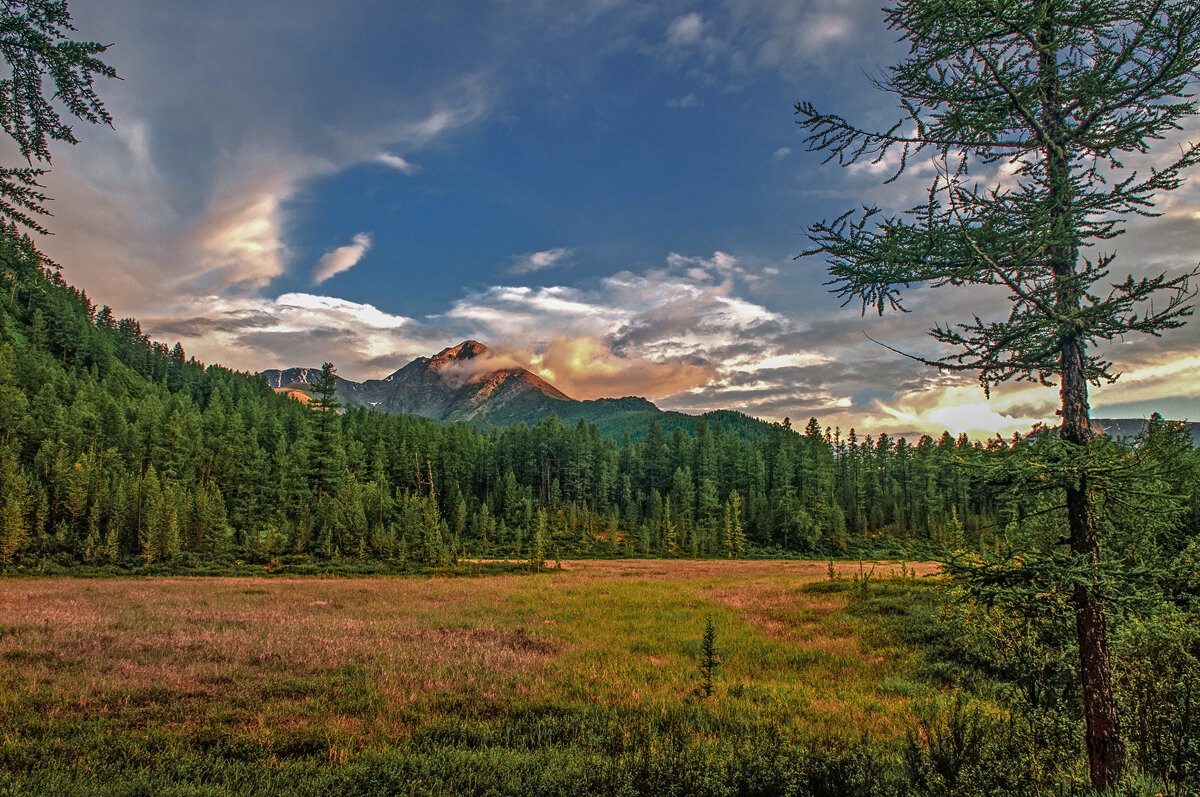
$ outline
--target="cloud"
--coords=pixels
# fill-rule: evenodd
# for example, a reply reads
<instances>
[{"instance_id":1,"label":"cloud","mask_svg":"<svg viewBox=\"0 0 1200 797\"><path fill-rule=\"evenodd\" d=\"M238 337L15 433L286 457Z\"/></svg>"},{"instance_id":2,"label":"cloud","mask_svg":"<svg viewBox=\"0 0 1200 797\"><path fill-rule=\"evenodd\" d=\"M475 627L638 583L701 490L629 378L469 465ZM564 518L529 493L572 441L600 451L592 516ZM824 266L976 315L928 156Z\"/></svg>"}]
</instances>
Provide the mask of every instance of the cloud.
<instances>
[{"instance_id":1,"label":"cloud","mask_svg":"<svg viewBox=\"0 0 1200 797\"><path fill-rule=\"evenodd\" d=\"M375 162L382 164L402 173L409 176L416 174L421 169L417 165L412 163L404 158L387 152L382 152L374 158Z\"/></svg>"},{"instance_id":2,"label":"cloud","mask_svg":"<svg viewBox=\"0 0 1200 797\"><path fill-rule=\"evenodd\" d=\"M338 274L348 270L357 264L370 249L372 242L371 235L365 232L356 234L352 239L352 243L338 248L323 255L311 275L311 285L318 285Z\"/></svg>"},{"instance_id":3,"label":"cloud","mask_svg":"<svg viewBox=\"0 0 1200 797\"><path fill-rule=\"evenodd\" d=\"M702 17L699 13L693 12L675 18L668 26L666 33L666 41L669 46L676 47L681 47L695 44L700 42L703 36L705 25Z\"/></svg>"},{"instance_id":4,"label":"cloud","mask_svg":"<svg viewBox=\"0 0 1200 797\"><path fill-rule=\"evenodd\" d=\"M227 290L250 291L261 289L285 272L288 250L283 240L282 205L295 194L295 187L282 178L271 174L256 182L229 188L209 205L203 217L183 238L187 272L178 274L182 284L194 290L222 292Z\"/></svg>"},{"instance_id":5,"label":"cloud","mask_svg":"<svg viewBox=\"0 0 1200 797\"><path fill-rule=\"evenodd\" d=\"M971 439L983 439L1000 434L1006 437L1018 432L1025 433L1036 423L1056 424L1057 392L1038 385L1015 385L993 391L991 399L986 399L977 384L949 385L935 383L916 391L899 396L892 402L876 401L872 412L858 416L864 427L902 429L938 437L945 430L956 436L965 432Z\"/></svg>"},{"instance_id":6,"label":"cloud","mask_svg":"<svg viewBox=\"0 0 1200 797\"><path fill-rule=\"evenodd\" d=\"M792 155L792 148L787 146L782 146L775 151L772 156L772 159L777 162L781 161Z\"/></svg>"},{"instance_id":7,"label":"cloud","mask_svg":"<svg viewBox=\"0 0 1200 797\"><path fill-rule=\"evenodd\" d=\"M717 279L727 284L736 277L745 276L746 270L737 265L739 260L733 256L717 250L711 258L706 258L694 256L686 256L673 252L668 255L667 264L670 269L685 271L691 279L699 281Z\"/></svg>"},{"instance_id":8,"label":"cloud","mask_svg":"<svg viewBox=\"0 0 1200 797\"><path fill-rule=\"evenodd\" d=\"M387 313L369 304L304 293L287 293L274 298L204 296L184 299L166 308L167 314L143 318L143 327L158 339L179 339L188 353L207 363L221 363L230 367L253 371L294 366L311 366L326 361L334 362L342 376L353 379L378 378L418 356L438 350L444 344L435 331L424 330L416 320Z\"/></svg>"},{"instance_id":9,"label":"cloud","mask_svg":"<svg viewBox=\"0 0 1200 797\"><path fill-rule=\"evenodd\" d=\"M626 351L616 352L610 342L589 336L572 337L556 335L539 354L530 359L534 370L572 397L584 398L617 397L632 395L655 397L669 395L707 383L715 376L716 368L712 363L691 361L685 358L657 361Z\"/></svg>"},{"instance_id":10,"label":"cloud","mask_svg":"<svg viewBox=\"0 0 1200 797\"><path fill-rule=\"evenodd\" d=\"M473 337L491 348L489 357L455 366L450 375L465 382L492 368L528 367L576 399L642 394L665 408L693 412L729 407L775 421L788 415L796 424L815 416L824 425L856 429L860 434L939 435L944 429L978 438L1026 430L1035 422L1054 422L1058 388L1022 383L1002 385L988 401L973 379L916 366L865 338L864 331L905 351L936 356L936 347L924 335L929 319L959 316L963 305L983 308L996 304L987 292L917 290L912 293L912 315L860 316L855 309L778 312L738 295L750 277L780 268L772 266L753 267L744 259L719 250L709 255L670 254L663 267L620 273L579 286L494 285L467 291L443 312L420 318L397 317L368 304L304 293L288 293L273 299L213 296L178 303L166 317L146 318L145 329L155 335L181 338L189 354L251 370L333 361L348 379L379 378L417 357ZM1128 369L1118 384L1094 391L1094 405L1183 394L1180 384L1200 384L1200 367L1192 341L1171 338L1164 349L1136 342L1113 348L1117 362L1148 364Z\"/></svg>"},{"instance_id":11,"label":"cloud","mask_svg":"<svg viewBox=\"0 0 1200 797\"><path fill-rule=\"evenodd\" d=\"M781 317L761 306L730 294L745 270L732 255L718 251L710 257L670 254L666 268L650 269L642 273L622 272L585 287L550 286L546 287L496 286L468 293L434 320L443 325L469 329L481 340L514 342L550 380L575 397L588 398L634 393L654 398L704 387L720 376L725 357L747 354L757 340L777 334L787 324Z\"/></svg>"},{"instance_id":12,"label":"cloud","mask_svg":"<svg viewBox=\"0 0 1200 797\"><path fill-rule=\"evenodd\" d=\"M485 375L494 371L527 368L531 359L529 354L504 343L488 345L488 350L481 355L465 359L450 361L438 371L442 377L455 384L465 384L476 381Z\"/></svg>"},{"instance_id":13,"label":"cloud","mask_svg":"<svg viewBox=\"0 0 1200 797\"><path fill-rule=\"evenodd\" d=\"M831 50L843 50L870 37L873 31L882 29L883 20L876 7L870 4L845 3L840 0L814 0L804 3L789 2L785 0L730 0L728 7L730 16L729 27L738 34L732 48L744 59L748 67L763 69L777 69L789 72L801 65L819 65ZM854 58L868 58L873 62L886 57L873 42L873 47L859 47L857 53L849 53ZM845 60L838 59L839 69L846 66ZM890 42L895 37L885 37L883 41Z\"/></svg>"},{"instance_id":14,"label":"cloud","mask_svg":"<svg viewBox=\"0 0 1200 797\"><path fill-rule=\"evenodd\" d=\"M119 312L145 317L163 315L164 292L187 297L262 295L296 267L291 242L296 211L305 207L314 183L358 164L375 162L409 175L419 170L408 154L434 145L486 115L496 88L483 82L481 65L447 57L439 68L411 76L389 76L386 82L361 72L360 65L312 56L322 46L368 39L396 21L354 11L333 13L321 2L296 2L285 20L251 4L214 10L196 5L167 16L156 14L148 0L115 0L103 9L72 8L78 29L93 39L118 42L106 56L125 79L99 87L115 119L115 129L77 125L80 147L55 149L54 171L47 177L48 193L54 197L54 235L45 242L46 253L68 266L70 279ZM199 47L210 55L202 69L177 55Z\"/></svg>"},{"instance_id":15,"label":"cloud","mask_svg":"<svg viewBox=\"0 0 1200 797\"><path fill-rule=\"evenodd\" d=\"M530 273L558 266L571 257L575 250L567 247L558 247L547 250L517 255L512 258L513 263L507 271L514 275Z\"/></svg>"},{"instance_id":16,"label":"cloud","mask_svg":"<svg viewBox=\"0 0 1200 797\"><path fill-rule=\"evenodd\" d=\"M700 106L700 101L694 93L689 93L681 97L669 98L666 103L667 107L675 109L688 109Z\"/></svg>"}]
</instances>

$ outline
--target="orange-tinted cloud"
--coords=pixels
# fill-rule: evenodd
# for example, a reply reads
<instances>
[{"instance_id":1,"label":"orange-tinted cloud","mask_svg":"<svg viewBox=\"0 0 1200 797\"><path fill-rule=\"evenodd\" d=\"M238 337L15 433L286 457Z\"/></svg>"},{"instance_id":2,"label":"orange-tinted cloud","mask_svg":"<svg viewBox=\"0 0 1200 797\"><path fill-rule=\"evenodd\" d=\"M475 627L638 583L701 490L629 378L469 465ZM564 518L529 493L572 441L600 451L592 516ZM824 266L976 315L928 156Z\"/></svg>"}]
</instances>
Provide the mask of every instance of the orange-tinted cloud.
<instances>
[{"instance_id":1,"label":"orange-tinted cloud","mask_svg":"<svg viewBox=\"0 0 1200 797\"><path fill-rule=\"evenodd\" d=\"M569 337L556 335L539 355L531 358L532 370L574 398L587 399L635 395L653 398L674 394L707 385L717 372L713 365L681 359L654 361L632 353L616 353L607 342L592 336Z\"/></svg>"}]
</instances>

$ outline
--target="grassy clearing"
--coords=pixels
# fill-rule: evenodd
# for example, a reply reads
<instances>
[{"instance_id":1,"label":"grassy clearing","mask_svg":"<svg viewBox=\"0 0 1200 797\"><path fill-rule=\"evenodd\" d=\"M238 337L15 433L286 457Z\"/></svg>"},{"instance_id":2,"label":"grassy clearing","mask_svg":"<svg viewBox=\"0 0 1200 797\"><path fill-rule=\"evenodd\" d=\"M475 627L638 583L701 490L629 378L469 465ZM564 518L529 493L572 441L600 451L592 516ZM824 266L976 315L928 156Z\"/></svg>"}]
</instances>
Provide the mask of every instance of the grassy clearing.
<instances>
[{"instance_id":1,"label":"grassy clearing","mask_svg":"<svg viewBox=\"0 0 1200 797\"><path fill-rule=\"evenodd\" d=\"M862 622L847 615L848 594L805 587L829 578L827 563L639 561L565 562L563 572L464 579L52 579L0 581L0 726L6 727L0 770L19 790L87 792L101 784L123 783L163 791L268 791L278 788L363 791L359 777L382 777L392 791L489 793L556 790L546 777L566 776L562 791L647 790L657 776L673 783L696 770L690 789L738 782L740 767L801 746L838 748L837 766L852 766L865 733L880 740L904 735L912 701L930 688L907 678L905 650L862 639ZM712 699L700 696L698 662L705 615L713 614L723 666ZM775 791L813 793L821 776L779 762L753 782L768 784L790 771L794 789L775 782ZM846 578L858 572L857 562L836 565Z\"/></svg>"}]
</instances>

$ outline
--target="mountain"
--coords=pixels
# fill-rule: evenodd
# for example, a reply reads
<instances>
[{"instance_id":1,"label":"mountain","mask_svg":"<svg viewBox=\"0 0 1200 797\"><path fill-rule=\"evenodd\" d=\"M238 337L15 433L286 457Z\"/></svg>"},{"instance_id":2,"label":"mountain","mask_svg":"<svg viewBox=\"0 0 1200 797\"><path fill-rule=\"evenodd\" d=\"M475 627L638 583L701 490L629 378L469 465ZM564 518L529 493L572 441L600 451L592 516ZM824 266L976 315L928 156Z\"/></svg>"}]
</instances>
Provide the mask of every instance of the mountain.
<instances>
[{"instance_id":1,"label":"mountain","mask_svg":"<svg viewBox=\"0 0 1200 797\"><path fill-rule=\"evenodd\" d=\"M679 428L692 435L702 419L721 424L726 431L747 439L763 435L771 425L737 412L719 411L697 416L662 410L644 397L605 398L581 401L572 398L542 378L524 368L492 367L496 361L486 346L472 339L428 357L418 357L383 379L356 382L337 377L338 398L349 406L370 408L389 413L411 414L449 422L461 421L480 426L507 426L520 422L532 425L554 413L565 424L573 425L582 420L595 424L601 434L620 438L627 434L634 443L643 438L652 421L657 421L665 434ZM273 389L303 399L306 385L317 381L322 369L300 367L259 372Z\"/></svg>"},{"instance_id":2,"label":"mountain","mask_svg":"<svg viewBox=\"0 0 1200 797\"><path fill-rule=\"evenodd\" d=\"M470 422L501 426L521 421L534 422L571 405L580 404L542 378L524 368L491 368L492 358L487 347L476 341L468 340L428 357L419 357L386 377L360 383L337 378L338 399L349 405L372 408L385 412L418 415L438 420ZM322 371L318 368L291 368L283 370L268 370L260 373L271 387L278 389L315 382Z\"/></svg>"}]
</instances>

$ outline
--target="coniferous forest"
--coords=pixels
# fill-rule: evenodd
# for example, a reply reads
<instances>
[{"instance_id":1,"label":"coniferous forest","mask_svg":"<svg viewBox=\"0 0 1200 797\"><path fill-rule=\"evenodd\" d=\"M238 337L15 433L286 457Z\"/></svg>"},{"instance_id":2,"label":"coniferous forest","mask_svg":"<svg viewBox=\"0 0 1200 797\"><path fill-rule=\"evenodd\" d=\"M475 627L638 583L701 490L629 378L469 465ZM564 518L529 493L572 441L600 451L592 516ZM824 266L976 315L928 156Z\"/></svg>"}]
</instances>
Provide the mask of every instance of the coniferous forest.
<instances>
[{"instance_id":1,"label":"coniferous forest","mask_svg":"<svg viewBox=\"0 0 1200 797\"><path fill-rule=\"evenodd\" d=\"M260 378L189 359L183 349L150 340L134 318L118 318L43 266L28 241L9 233L4 237L0 364L4 432L0 440L0 557L7 568L164 565L176 568L218 568L231 562L315 564L337 559L435 567L464 557L528 557L536 548L549 557L628 556L738 558L759 556L850 557L878 554L925 556L948 550L998 550L1012 543L1021 519L1037 501L997 482L988 463L1001 452L1033 446L1033 442L922 437L914 442L821 427L814 417L800 430L785 424L739 425L730 433L717 417L700 419L693 434L678 427L665 435L656 423L606 437L587 421L567 426L552 416L535 425L485 429L341 407L331 390L307 405L274 393ZM1165 424L1154 427L1149 441L1170 447L1173 478L1189 497L1188 524L1194 524L1195 459L1187 434L1173 435Z\"/></svg>"}]
</instances>

